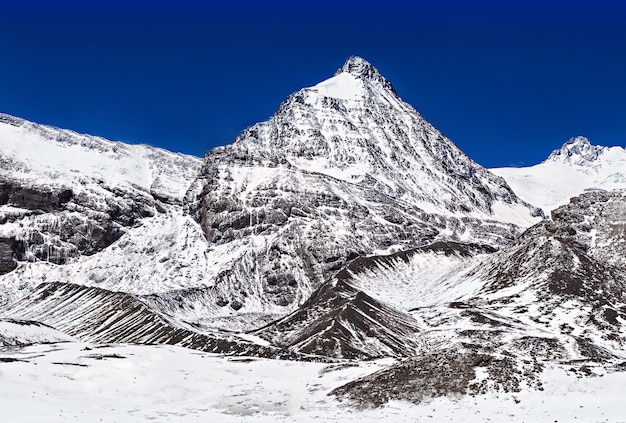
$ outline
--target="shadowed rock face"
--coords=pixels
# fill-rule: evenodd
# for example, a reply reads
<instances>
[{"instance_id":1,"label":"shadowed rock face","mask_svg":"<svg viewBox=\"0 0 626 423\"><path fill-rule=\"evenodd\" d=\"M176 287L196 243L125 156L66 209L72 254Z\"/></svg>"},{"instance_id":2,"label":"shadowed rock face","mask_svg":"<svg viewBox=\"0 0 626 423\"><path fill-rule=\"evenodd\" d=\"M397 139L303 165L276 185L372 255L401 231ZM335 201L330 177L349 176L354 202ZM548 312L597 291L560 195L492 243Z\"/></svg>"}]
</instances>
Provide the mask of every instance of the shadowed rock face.
<instances>
[{"instance_id":1,"label":"shadowed rock face","mask_svg":"<svg viewBox=\"0 0 626 423\"><path fill-rule=\"evenodd\" d=\"M71 189L42 190L30 187L23 187L18 184L8 183L0 183L0 205L8 204L18 208L28 209L26 210L49 212L61 209L65 203L69 202L73 198L73 193Z\"/></svg>"},{"instance_id":2,"label":"shadowed rock face","mask_svg":"<svg viewBox=\"0 0 626 423\"><path fill-rule=\"evenodd\" d=\"M7 273L13 270L17 265L15 258L15 240L10 238L0 238L0 275Z\"/></svg>"},{"instance_id":3,"label":"shadowed rock face","mask_svg":"<svg viewBox=\"0 0 626 423\"><path fill-rule=\"evenodd\" d=\"M59 188L55 189L33 186L26 187L18 183L0 183L0 196L4 201L4 205L12 207L11 211L0 214L1 223L21 223L21 230L13 236L12 253L15 260L46 261L56 264L64 264L69 260L82 254L87 255L93 254L109 246L123 235L126 227L133 226L142 218L153 216L156 211L153 199L140 197L130 198L127 193L119 192L97 205L98 201L84 196L74 196L71 189Z\"/></svg>"}]
</instances>

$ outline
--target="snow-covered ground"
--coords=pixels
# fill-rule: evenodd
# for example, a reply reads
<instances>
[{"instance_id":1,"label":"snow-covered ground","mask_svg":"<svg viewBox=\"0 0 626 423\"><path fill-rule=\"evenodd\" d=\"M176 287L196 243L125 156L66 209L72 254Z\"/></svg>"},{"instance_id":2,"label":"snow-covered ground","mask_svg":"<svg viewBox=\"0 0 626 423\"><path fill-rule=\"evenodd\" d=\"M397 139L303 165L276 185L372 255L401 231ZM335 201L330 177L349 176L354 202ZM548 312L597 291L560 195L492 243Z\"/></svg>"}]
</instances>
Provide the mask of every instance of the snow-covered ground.
<instances>
[{"instance_id":1,"label":"snow-covered ground","mask_svg":"<svg viewBox=\"0 0 626 423\"><path fill-rule=\"evenodd\" d=\"M11 319L0 319L0 346L16 346L27 345L35 343L47 343L60 342L75 341L75 339L49 326L36 322Z\"/></svg>"},{"instance_id":2,"label":"snow-covered ground","mask_svg":"<svg viewBox=\"0 0 626 423\"><path fill-rule=\"evenodd\" d=\"M390 361L382 361L340 364L305 363L214 355L172 346L140 346L120 345L99 347L81 343L64 343L0 350L0 406L3 422L57 422L86 421L119 422L154 421L190 422L194 421L247 422L339 421L348 422L464 421L469 422L626 422L626 414L623 408L623 394L626 390L626 372L605 373L599 370L597 376L579 378L565 366L552 367L543 373L545 391L524 391L513 394L495 393L474 397L450 397L440 398L418 405L395 401L381 408L360 410L326 395L330 390L351 380L378 370Z\"/></svg>"}]
</instances>

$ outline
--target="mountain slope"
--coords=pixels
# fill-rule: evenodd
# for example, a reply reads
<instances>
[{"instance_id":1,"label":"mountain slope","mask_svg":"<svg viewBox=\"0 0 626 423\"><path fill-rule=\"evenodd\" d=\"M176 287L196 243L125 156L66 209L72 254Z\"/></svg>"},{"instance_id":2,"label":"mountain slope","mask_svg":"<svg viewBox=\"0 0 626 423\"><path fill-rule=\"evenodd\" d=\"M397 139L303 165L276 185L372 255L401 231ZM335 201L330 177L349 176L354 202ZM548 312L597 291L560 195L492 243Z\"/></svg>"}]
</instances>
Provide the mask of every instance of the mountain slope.
<instances>
[{"instance_id":1,"label":"mountain slope","mask_svg":"<svg viewBox=\"0 0 626 423\"><path fill-rule=\"evenodd\" d=\"M420 323L420 338L430 347L420 356L411 358L337 388L331 394L354 401L361 406L378 406L392 400L405 400L417 403L448 395L476 395L491 392L518 392L529 389L544 391L545 370L563 366L578 377L610 373L621 369L626 358L624 328L626 320L626 190L610 192L585 193L552 212L552 218L530 228L512 244L492 254L474 256L437 280L447 288L434 294L417 290L421 298L413 297L412 301L421 303L410 312ZM398 265L384 266L378 264L361 273L367 278L377 277L383 283L397 275ZM405 305L407 301L382 289L379 298L393 306ZM412 278L417 287L421 281L419 274L409 273L404 278ZM358 280L360 272L352 272L350 277ZM396 260L390 256L383 261L393 264Z\"/></svg>"},{"instance_id":2,"label":"mountain slope","mask_svg":"<svg viewBox=\"0 0 626 423\"><path fill-rule=\"evenodd\" d=\"M151 344L172 344L205 351L236 355L248 355L262 357L308 360L306 356L267 346L255 344L232 336L216 336L198 333L190 327L185 328L165 316L153 311L137 298L128 294L72 284L58 283L46 283L6 309L4 314L24 319L34 318L80 340L99 344L118 343Z\"/></svg>"},{"instance_id":3,"label":"mountain slope","mask_svg":"<svg viewBox=\"0 0 626 423\"><path fill-rule=\"evenodd\" d=\"M543 222L531 228L513 244L458 275L457 280L478 279L484 283L483 287L468 303L526 321L528 325L554 334L571 336L613 352L617 356L624 356L624 344L626 339L620 329L626 320L626 190L609 193L600 192L588 193L572 199L571 203L552 212L552 220Z\"/></svg>"},{"instance_id":4,"label":"mountain slope","mask_svg":"<svg viewBox=\"0 0 626 423\"><path fill-rule=\"evenodd\" d=\"M619 147L605 147L592 145L586 137L574 137L567 142L558 150L553 151L545 161L535 166L519 168L505 168L489 169L494 173L504 178L507 182L521 198L543 209L546 214L559 206L567 204L570 198L588 191L626 188L626 149Z\"/></svg>"}]
</instances>

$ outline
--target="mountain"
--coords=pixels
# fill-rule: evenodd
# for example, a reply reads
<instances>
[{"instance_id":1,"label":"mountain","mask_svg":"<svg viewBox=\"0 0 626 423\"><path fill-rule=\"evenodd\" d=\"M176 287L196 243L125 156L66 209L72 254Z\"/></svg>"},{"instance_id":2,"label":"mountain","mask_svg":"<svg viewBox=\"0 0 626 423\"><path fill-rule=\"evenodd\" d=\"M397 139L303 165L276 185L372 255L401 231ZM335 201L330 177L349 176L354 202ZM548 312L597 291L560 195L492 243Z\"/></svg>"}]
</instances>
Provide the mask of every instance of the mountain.
<instances>
[{"instance_id":1,"label":"mountain","mask_svg":"<svg viewBox=\"0 0 626 423\"><path fill-rule=\"evenodd\" d=\"M203 298L204 303L214 303L244 313L283 315L302 303L330 276L356 257L408 249L440 240L472 242L500 247L509 243L526 227L540 219L541 212L519 199L505 182L472 161L398 96L389 82L369 63L359 57L350 57L332 78L296 92L287 98L269 120L246 129L232 144L209 152L198 177L187 195L190 213L200 224L210 244L211 255L224 257L214 287Z\"/></svg>"},{"instance_id":2,"label":"mountain","mask_svg":"<svg viewBox=\"0 0 626 423\"><path fill-rule=\"evenodd\" d=\"M592 145L587 138L580 136L569 140L558 150L553 151L545 161L534 166L518 168L514 167L490 169L490 171L504 178L517 194L526 201L543 209L547 213L559 206L566 204L570 198L588 191L601 190L609 191L626 187L626 149L618 146L608 147Z\"/></svg>"},{"instance_id":3,"label":"mountain","mask_svg":"<svg viewBox=\"0 0 626 423\"><path fill-rule=\"evenodd\" d=\"M503 180L476 164L399 98L391 84L369 62L351 56L332 78L288 96L271 119L246 129L232 144L209 152L203 160L141 145L129 145L39 125L6 115L0 120L0 135L3 139L0 206L0 268L3 272L0 302L11 303L44 282L68 282L136 296L151 309L169 316L182 327L191 323L202 330L251 330L291 313L331 276L355 258L409 249L442 241L473 243L499 248L511 242L526 227L541 218L541 211L520 200Z\"/></svg>"},{"instance_id":4,"label":"mountain","mask_svg":"<svg viewBox=\"0 0 626 423\"><path fill-rule=\"evenodd\" d=\"M124 374L145 375L144 360L161 369L160 356L174 354L194 362L195 370L178 365L186 377L213 362L212 374L199 385L228 379L227 395L207 407L248 416L251 410L285 410L282 385L272 393L279 400L233 398L232 391L250 395L250 373L272 381L277 369L283 369L291 383L298 369L307 372L293 391L300 399L319 391L363 407L382 406L390 401L429 402L445 397L503 395L518 404L517 394L540 391L593 374L620 381L626 362L626 191L623 187L623 149L592 146L585 138L572 139L540 165L523 170L495 169L499 176L477 165L400 98L390 83L367 61L351 56L332 78L289 95L270 119L244 130L231 145L217 148L201 159L141 145L130 145L41 125L0 114L0 345L5 347L0 363L10 363L11 381L33 374L32 363L40 363L53 381L82 379L91 387L94 368L109 374L93 360L120 359ZM548 216L513 193L512 186L546 209L560 203ZM31 384L23 394L35 398ZM279 364L261 358L290 360ZM111 354L88 352L99 347ZM194 349L183 354L174 347Z\"/></svg>"}]
</instances>

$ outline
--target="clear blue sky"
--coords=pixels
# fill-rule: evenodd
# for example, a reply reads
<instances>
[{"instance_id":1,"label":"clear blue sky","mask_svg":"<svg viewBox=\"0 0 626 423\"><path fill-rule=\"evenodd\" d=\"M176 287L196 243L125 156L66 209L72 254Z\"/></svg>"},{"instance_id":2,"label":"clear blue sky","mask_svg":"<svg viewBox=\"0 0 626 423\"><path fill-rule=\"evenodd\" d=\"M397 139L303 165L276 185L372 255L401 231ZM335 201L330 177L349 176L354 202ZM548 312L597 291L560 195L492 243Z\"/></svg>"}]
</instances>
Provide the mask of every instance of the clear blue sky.
<instances>
[{"instance_id":1,"label":"clear blue sky","mask_svg":"<svg viewBox=\"0 0 626 423\"><path fill-rule=\"evenodd\" d=\"M30 120L128 142L141 142L201 156L212 147L230 143L243 128L270 117L284 98L292 92L332 76L350 54L362 56L373 64L391 81L398 93L472 158L486 167L536 164L573 135L586 135L595 144L626 146L626 7L617 2L597 1L541 2L533 0L515 3L500 1L326 1L177 1L23 0L3 2L0 9L0 110Z\"/></svg>"}]
</instances>

